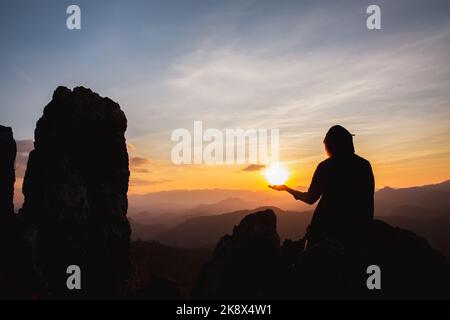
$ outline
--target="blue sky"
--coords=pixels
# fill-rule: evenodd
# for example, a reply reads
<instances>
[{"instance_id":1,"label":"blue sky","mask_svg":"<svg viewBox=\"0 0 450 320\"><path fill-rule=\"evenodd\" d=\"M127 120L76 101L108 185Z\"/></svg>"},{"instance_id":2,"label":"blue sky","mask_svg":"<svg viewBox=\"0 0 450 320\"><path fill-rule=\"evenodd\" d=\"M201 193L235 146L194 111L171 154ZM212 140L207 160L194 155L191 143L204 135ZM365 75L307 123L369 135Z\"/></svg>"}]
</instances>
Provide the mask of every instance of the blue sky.
<instances>
[{"instance_id":1,"label":"blue sky","mask_svg":"<svg viewBox=\"0 0 450 320\"><path fill-rule=\"evenodd\" d=\"M0 108L1 124L12 126L18 139L32 139L36 122L58 84L70 87L83 85L117 101L126 112L129 122L127 138L137 149L140 156L165 162L170 154L170 131L182 127L191 128L194 120L203 120L206 126L220 129L231 128L281 128L282 156L292 163L298 162L308 169L324 155L320 141L328 128L335 123L343 124L357 134L359 151L371 157L387 183L401 176L401 184L418 183L449 176L450 150L448 146L450 117L450 18L450 2L434 0L422 1L188 1L55 1L18 1L3 2L0 14L0 36L2 43L0 54ZM369 4L379 4L382 11L382 30L370 31L365 27L366 9ZM66 30L66 7L71 4L80 5L82 12L82 31ZM424 163L440 171L428 176ZM410 163L409 170L402 169L404 163ZM407 179L411 175L417 175L417 180Z\"/></svg>"}]
</instances>

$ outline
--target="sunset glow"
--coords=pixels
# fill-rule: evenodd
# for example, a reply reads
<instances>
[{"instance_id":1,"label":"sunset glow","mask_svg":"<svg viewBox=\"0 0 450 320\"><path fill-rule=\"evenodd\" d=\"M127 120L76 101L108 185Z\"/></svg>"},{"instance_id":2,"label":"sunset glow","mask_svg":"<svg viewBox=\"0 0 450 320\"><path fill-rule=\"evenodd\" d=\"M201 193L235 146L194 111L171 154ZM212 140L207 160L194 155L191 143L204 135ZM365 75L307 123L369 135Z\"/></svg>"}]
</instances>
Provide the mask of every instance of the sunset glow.
<instances>
[{"instance_id":1,"label":"sunset glow","mask_svg":"<svg viewBox=\"0 0 450 320\"><path fill-rule=\"evenodd\" d=\"M275 164L271 164L268 168L263 171L263 173L267 181L270 185L284 185L289 177L289 173L288 171L282 164L278 163L273 163Z\"/></svg>"},{"instance_id":2,"label":"sunset glow","mask_svg":"<svg viewBox=\"0 0 450 320\"><path fill-rule=\"evenodd\" d=\"M377 187L408 187L442 182L450 177L449 125L450 73L448 58L450 31L445 10L435 11L441 17L425 18L420 2L415 1L415 18L385 17L389 30L368 32L359 13L366 12L359 2L342 7L319 1L307 5L300 0L280 5L276 2L241 4L197 4L198 9L186 16L189 4L174 6L163 2L155 4L138 0L134 5L117 2L113 11L105 13L101 4L93 5L96 26L67 34L64 22L61 29L49 24L33 30L33 41L45 44L37 47L30 41L14 42L29 35L29 27L2 28L4 43L1 75L2 123L13 127L19 149L15 194L20 204L22 182L28 156L33 144L35 124L57 85L73 88L82 84L120 103L128 119L127 138L131 175L129 195L177 189L237 189L266 190L267 178L258 170L246 170L254 161L231 165L175 165L171 160L171 133L178 128L192 128L194 121L203 121L205 129L213 128L223 133L227 128L254 129L280 129L280 157L289 167L288 186L308 186L317 165L327 157L323 147L324 135L332 125L341 124L354 134L356 153L372 162ZM41 21L61 21L57 10L47 12L48 18L30 15L30 23L40 25ZM402 12L402 6L395 2L385 2L385 12ZM18 58L17 52L32 52L40 62ZM18 12L22 10L14 1L3 12ZM115 21L114 30L120 37L104 38L110 31L111 21ZM3 20L8 25L16 25L13 17L6 15ZM151 31L161 28L169 32L163 37ZM161 25L160 12L171 12ZM126 51L120 39L127 39ZM421 21L428 28L410 21Z\"/></svg>"}]
</instances>

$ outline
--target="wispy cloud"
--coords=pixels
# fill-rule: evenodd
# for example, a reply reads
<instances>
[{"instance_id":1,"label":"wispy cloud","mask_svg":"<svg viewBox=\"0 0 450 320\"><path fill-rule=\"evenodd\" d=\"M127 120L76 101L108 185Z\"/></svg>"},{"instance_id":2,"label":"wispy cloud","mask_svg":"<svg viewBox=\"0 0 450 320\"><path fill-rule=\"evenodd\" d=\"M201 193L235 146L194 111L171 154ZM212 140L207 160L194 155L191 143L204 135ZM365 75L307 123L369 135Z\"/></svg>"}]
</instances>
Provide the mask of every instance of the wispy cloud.
<instances>
[{"instance_id":1,"label":"wispy cloud","mask_svg":"<svg viewBox=\"0 0 450 320\"><path fill-rule=\"evenodd\" d=\"M313 51L285 51L285 41L273 38L248 48L232 39L215 47L210 42L176 61L166 83L173 100L170 104L171 110L177 110L174 121L184 120L186 124L195 119L201 119L211 127L223 128L231 126L245 128L281 128L281 155L289 160L323 155L321 142L327 129L337 123L345 125L357 134L356 141L372 141L371 145L359 144L369 154L375 154L386 141L400 147L404 137L414 140L433 136L450 125L449 105L450 101L450 67L445 51L435 49L443 46L450 50L450 31L449 24L433 31L432 35L416 30L393 35L387 33L372 41L366 39L367 45L337 46L330 50L328 46L316 46ZM316 33L312 28L305 28L312 33L307 35L303 30L297 39L308 38ZM417 144L408 152L419 153L426 146ZM443 146L447 143L448 137L442 137L438 144Z\"/></svg>"},{"instance_id":2,"label":"wispy cloud","mask_svg":"<svg viewBox=\"0 0 450 320\"><path fill-rule=\"evenodd\" d=\"M143 167L141 166L147 165L151 163L151 160L147 158L139 157L131 157L129 160L131 168L132 167Z\"/></svg>"},{"instance_id":3,"label":"wispy cloud","mask_svg":"<svg viewBox=\"0 0 450 320\"><path fill-rule=\"evenodd\" d=\"M357 150L380 167L410 158L403 170L412 176L426 178L425 164L417 159L435 154L445 158L449 139L450 67L447 56L450 49L450 25L447 15L449 3L441 0L421 1L417 0L379 1L383 11L383 29L376 32L368 31L365 26L366 1L348 1L345 6L337 2L325 1L263 1L227 1L219 5L196 4L191 16L183 11L189 6L181 2L172 8L165 6L160 19L148 19L145 2L131 6L123 3L136 19L132 21L120 20L116 31L129 37L104 37L92 47L78 42L79 51L60 52L62 46L51 43L41 52L36 47L36 56L44 58L38 69L33 59L25 70L31 79L42 79L47 87L38 84L27 89L28 95L21 94L27 77L14 74L22 82L12 83L11 76L3 75L2 96L11 107L4 115L31 129L44 104L35 107L36 101L45 101L54 84L65 80L71 84L84 82L121 103L129 121L128 135L131 170L140 177L153 171L151 182L158 182L159 176L175 181L196 167L170 168L171 131L177 128L192 128L193 120L203 120L204 126L218 129L233 128L281 128L280 144L282 160L300 167L303 172L311 172L315 164L324 157L322 139L328 128L338 122L354 132ZM18 63L25 59L14 56L3 64ZM21 37L11 34L4 39L16 39ZM99 18L114 20L106 13ZM21 106L33 107L33 114ZM126 45L116 39L127 39ZM387 179L396 180L394 173ZM111 61L119 62L111 68ZM90 27L83 34L89 35ZM140 157L134 157L137 149ZM160 14L156 9L151 14Z\"/></svg>"},{"instance_id":4,"label":"wispy cloud","mask_svg":"<svg viewBox=\"0 0 450 320\"><path fill-rule=\"evenodd\" d=\"M265 165L251 164L250 165L241 170L242 171L247 172L251 172L260 171L266 167Z\"/></svg>"}]
</instances>

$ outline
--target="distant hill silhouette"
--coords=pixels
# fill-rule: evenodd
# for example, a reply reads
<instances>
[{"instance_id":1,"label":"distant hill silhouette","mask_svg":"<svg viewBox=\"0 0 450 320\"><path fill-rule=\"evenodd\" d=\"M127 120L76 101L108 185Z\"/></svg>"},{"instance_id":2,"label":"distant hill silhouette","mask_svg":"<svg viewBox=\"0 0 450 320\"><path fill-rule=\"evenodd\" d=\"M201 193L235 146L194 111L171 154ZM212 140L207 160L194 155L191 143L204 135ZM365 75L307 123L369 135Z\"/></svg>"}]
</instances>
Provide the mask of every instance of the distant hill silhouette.
<instances>
[{"instance_id":1,"label":"distant hill silhouette","mask_svg":"<svg viewBox=\"0 0 450 320\"><path fill-rule=\"evenodd\" d=\"M231 197L212 203L202 203L198 205L191 206L193 203L183 201L178 205L174 207L173 203L169 204L161 203L151 204L146 210L129 214L133 219L135 223L146 225L165 225L168 227L172 227L191 218L201 216L216 215L229 212L247 209L252 209L258 206L258 201L247 201L240 198Z\"/></svg>"},{"instance_id":2,"label":"distant hill silhouette","mask_svg":"<svg viewBox=\"0 0 450 320\"><path fill-rule=\"evenodd\" d=\"M130 216L135 218L136 222L142 223L144 218L139 219L135 216L145 211L153 220L152 224L170 224L174 221L180 222L195 215L204 215L217 214L239 210L248 209L253 209L259 206L274 206L282 208L285 210L309 210L310 207L299 202L292 201L291 197L285 194L275 193L267 191L234 190L226 189L200 189L196 190L175 190L155 192L142 195L129 195L130 208L129 211ZM236 205L240 202L241 206Z\"/></svg>"},{"instance_id":3,"label":"distant hill silhouette","mask_svg":"<svg viewBox=\"0 0 450 320\"><path fill-rule=\"evenodd\" d=\"M143 195L129 195L130 209L129 214L137 223L146 224L164 224L170 226L174 226L186 220L197 216L214 215L241 210L251 210L258 207L271 206L288 211L308 211L313 210L315 206L309 206L299 201L293 201L289 195L281 193L275 193L267 191L232 190L222 189L201 189L197 190L177 190L156 192ZM450 180L443 183L410 188L395 189L387 187L375 192L375 207L376 215L381 216L398 215L399 208L407 206L411 207L410 216L416 213L420 215L424 210L428 217L433 216L442 216L450 215Z\"/></svg>"},{"instance_id":4,"label":"distant hill silhouette","mask_svg":"<svg viewBox=\"0 0 450 320\"><path fill-rule=\"evenodd\" d=\"M129 222L132 230L131 239L133 241L139 240L146 241L152 240L159 234L163 231L167 230L167 226L163 225L153 225L141 224L134 221L134 219L130 218L129 217Z\"/></svg>"},{"instance_id":5,"label":"distant hill silhouette","mask_svg":"<svg viewBox=\"0 0 450 320\"><path fill-rule=\"evenodd\" d=\"M265 209L266 207L249 210L242 210L229 213L212 216L204 216L192 218L174 227L160 233L154 239L163 243L174 246L189 247L203 246L217 243L221 236L231 232L233 228L242 218L251 213L256 211ZM278 208L270 207L278 215L280 235L281 233L283 238L292 238L297 239L303 236L311 218L312 212L298 212L284 211Z\"/></svg>"},{"instance_id":6,"label":"distant hill silhouette","mask_svg":"<svg viewBox=\"0 0 450 320\"><path fill-rule=\"evenodd\" d=\"M256 208L252 210L241 210L234 212L211 216L202 216L188 219L174 227L163 227L160 225L142 225L131 222L134 231L133 239L139 238L143 240L156 240L171 246L187 247L187 248L207 245L217 243L222 235L230 233L235 225L246 215L261 209ZM418 208L412 208L412 217L407 216L409 215L408 207L401 207L402 210L395 211L398 215L377 217L381 220L387 222L392 225L412 230L418 234L428 239L434 246L440 250L450 259L450 237L448 233L450 229L450 218L433 218L434 215L428 215L426 210ZM310 222L312 211L303 212L285 211L278 208L271 207L278 218L278 231L282 239L298 239L303 236Z\"/></svg>"},{"instance_id":7,"label":"distant hill silhouette","mask_svg":"<svg viewBox=\"0 0 450 320\"><path fill-rule=\"evenodd\" d=\"M394 189L387 187L375 193L375 205L376 213L383 216L394 215L399 215L398 210L403 207L408 206L410 211L409 216L415 214L415 211L425 211L426 217L435 216L450 216L450 180L439 184L408 188ZM404 213L399 214L403 215Z\"/></svg>"},{"instance_id":8,"label":"distant hill silhouette","mask_svg":"<svg viewBox=\"0 0 450 320\"><path fill-rule=\"evenodd\" d=\"M252 209L258 206L258 201L247 201L237 197L231 197L212 204L201 204L190 209L185 212L185 219L200 216L217 215L235 211L248 209Z\"/></svg>"},{"instance_id":9,"label":"distant hill silhouette","mask_svg":"<svg viewBox=\"0 0 450 320\"><path fill-rule=\"evenodd\" d=\"M443 183L419 187L400 189L384 188L375 194L377 217L394 225L412 230L428 239L447 256L450 258L450 237L446 231L450 229L450 207L445 206L450 202L450 192L447 196L447 191L450 187L450 180ZM199 205L172 219L172 225L168 225L166 229L150 225L150 230L147 234L141 225L135 235L143 239L154 239L169 245L187 247L201 246L216 243L224 233L230 233L233 227L247 214L258 210L258 207L222 213L226 207L238 206L242 204L248 205L252 203L236 198L229 198L216 203ZM310 221L311 212L287 211L278 208L272 207L277 215L279 223L279 233L281 238L298 239L303 235ZM153 219L144 212L140 215L144 225L156 221L164 221L164 217ZM221 190L220 195L226 194L225 190Z\"/></svg>"}]
</instances>

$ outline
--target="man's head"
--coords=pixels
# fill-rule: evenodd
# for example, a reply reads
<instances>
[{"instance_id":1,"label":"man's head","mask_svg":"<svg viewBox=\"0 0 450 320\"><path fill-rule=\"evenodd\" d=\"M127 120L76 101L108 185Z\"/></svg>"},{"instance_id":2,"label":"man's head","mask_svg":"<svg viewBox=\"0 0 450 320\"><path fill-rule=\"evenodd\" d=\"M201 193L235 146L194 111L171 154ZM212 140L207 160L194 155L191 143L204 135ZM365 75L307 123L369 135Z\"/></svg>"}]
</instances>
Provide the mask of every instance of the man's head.
<instances>
[{"instance_id":1,"label":"man's head","mask_svg":"<svg viewBox=\"0 0 450 320\"><path fill-rule=\"evenodd\" d=\"M353 143L353 135L346 129L340 125L336 125L329 129L324 140L325 147L327 152L331 157L336 156L340 156L344 155L353 154L355 151Z\"/></svg>"}]
</instances>

